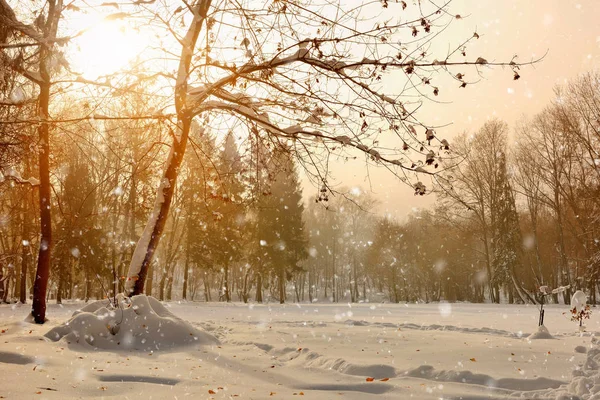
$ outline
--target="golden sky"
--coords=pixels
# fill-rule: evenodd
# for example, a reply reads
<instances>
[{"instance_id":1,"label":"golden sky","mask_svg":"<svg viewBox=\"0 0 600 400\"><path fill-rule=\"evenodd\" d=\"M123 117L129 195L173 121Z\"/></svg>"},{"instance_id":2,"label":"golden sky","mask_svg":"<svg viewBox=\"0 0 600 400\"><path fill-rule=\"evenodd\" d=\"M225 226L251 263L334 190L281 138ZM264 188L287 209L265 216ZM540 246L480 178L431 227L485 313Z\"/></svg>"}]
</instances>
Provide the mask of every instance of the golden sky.
<instances>
[{"instance_id":1,"label":"golden sky","mask_svg":"<svg viewBox=\"0 0 600 400\"><path fill-rule=\"evenodd\" d=\"M490 61L510 61L513 55L518 55L521 62L529 61L548 52L544 60L532 67L522 67L520 80L514 82L511 69L493 68L482 68L483 78L476 84L460 90L455 82L440 88L439 100L446 104L427 104L420 112L421 121L431 124L452 124L437 131L439 137L451 139L457 133L477 130L487 119L496 117L506 121L512 129L517 121L525 115L531 116L543 109L552 98L554 86L565 82L581 73L600 67L600 25L597 20L600 15L600 0L453 0L452 12L466 17L454 24L444 37L439 39L438 44L443 54L449 43L455 43L461 38L468 38L476 30L482 37L466 51L474 59L481 56ZM403 218L415 208L430 206L435 200L433 196L414 196L411 188L394 179L387 170L370 168L367 175L364 161L349 164L339 163L332 170L337 183L350 187L357 185L371 189L381 203L378 211ZM467 80L476 80L477 72L472 68L459 71L466 73ZM313 195L314 189L305 183L306 195Z\"/></svg>"}]
</instances>

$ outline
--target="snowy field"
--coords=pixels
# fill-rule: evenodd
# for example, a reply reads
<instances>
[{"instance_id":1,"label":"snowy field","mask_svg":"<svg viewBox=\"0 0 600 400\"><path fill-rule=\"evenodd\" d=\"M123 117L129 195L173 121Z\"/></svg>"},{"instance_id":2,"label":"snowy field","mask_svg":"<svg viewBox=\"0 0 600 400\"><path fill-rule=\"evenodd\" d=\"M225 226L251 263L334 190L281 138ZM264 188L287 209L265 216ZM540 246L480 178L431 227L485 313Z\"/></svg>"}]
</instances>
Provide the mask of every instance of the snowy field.
<instances>
[{"instance_id":1,"label":"snowy field","mask_svg":"<svg viewBox=\"0 0 600 400\"><path fill-rule=\"evenodd\" d=\"M579 394L582 399L594 399L590 393L600 389L594 334L600 331L600 315L594 310L586 333L578 333L576 323L569 321L568 306L548 306L546 313L546 325L555 339L528 340L528 336L537 330L538 311L535 306L464 304L312 304L262 305L172 302L164 304L169 311L218 340L198 340L198 334L188 333L199 343L173 349L105 351L67 337L55 342L43 337L47 332L67 321L82 304L51 305L48 314L50 320L44 327L24 322L30 306L0 305L0 398L13 399L119 398L128 399L277 399L309 398L314 399L489 399L514 398L571 399L570 393Z\"/></svg>"}]
</instances>

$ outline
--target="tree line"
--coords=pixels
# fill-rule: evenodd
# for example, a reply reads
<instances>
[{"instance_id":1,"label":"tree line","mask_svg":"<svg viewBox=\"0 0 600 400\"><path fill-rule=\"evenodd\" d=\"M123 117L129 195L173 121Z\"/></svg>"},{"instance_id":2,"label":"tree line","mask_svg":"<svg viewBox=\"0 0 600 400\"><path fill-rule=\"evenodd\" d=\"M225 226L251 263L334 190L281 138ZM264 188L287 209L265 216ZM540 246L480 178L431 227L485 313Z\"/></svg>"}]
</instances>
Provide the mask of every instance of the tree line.
<instances>
[{"instance_id":1,"label":"tree line","mask_svg":"<svg viewBox=\"0 0 600 400\"><path fill-rule=\"evenodd\" d=\"M150 1L95 3L52 0L25 3L0 0L1 178L1 257L16 290L23 303L32 287L32 314L37 323L45 322L47 298L114 296L120 290L129 296L157 290L161 297L173 296L174 282L183 275L182 297L195 296L201 284L207 297L216 286L222 299L230 301L233 292L248 300L253 286L259 301L264 290L280 301L285 301L288 280L294 280L294 295L330 296L336 301L348 290L357 301L362 279L362 298L372 283L364 257L370 245L358 251L367 236L330 216L337 237L319 250L309 231L322 232L304 224L296 169L301 169L317 188L316 203L337 215L353 208L337 198L361 205L329 184L329 163L334 159L362 158L366 164L384 167L419 194L429 193L435 184L424 184L425 177L439 181L439 167L449 156L449 143L416 113L429 96L443 96L443 85L453 84L467 89L464 70L506 66L512 80L520 79L520 67L538 60L493 62L469 52L469 44L479 39L478 32L450 46L452 51L437 54L425 50L449 24L463 22L462 16L451 12L449 3L370 2L347 10L338 0L303 4L289 1L241 2L201 0L180 2ZM69 64L74 40L83 36L88 28L77 28L70 22L90 14L101 17L100 22L126 21L124 28L144 32L148 46L121 70L89 80ZM393 89L383 81L391 75L405 83ZM351 258L341 256L352 244L358 244ZM309 265L315 254L328 266Z\"/></svg>"}]
</instances>

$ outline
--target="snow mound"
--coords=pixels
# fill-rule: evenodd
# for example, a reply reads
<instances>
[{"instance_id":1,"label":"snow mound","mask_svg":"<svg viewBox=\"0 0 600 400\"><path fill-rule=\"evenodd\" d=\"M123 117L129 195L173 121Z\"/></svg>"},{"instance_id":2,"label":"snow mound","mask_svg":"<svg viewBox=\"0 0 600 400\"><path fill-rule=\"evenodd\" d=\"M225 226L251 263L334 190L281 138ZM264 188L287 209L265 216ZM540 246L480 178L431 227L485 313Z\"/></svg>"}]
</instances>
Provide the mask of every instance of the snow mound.
<instances>
[{"instance_id":1,"label":"snow mound","mask_svg":"<svg viewBox=\"0 0 600 400\"><path fill-rule=\"evenodd\" d=\"M144 295L139 295L128 298L120 294L117 298L118 307L114 307L108 300L94 302L75 312L69 321L51 330L44 336L53 341L64 339L70 344L76 344L97 349L114 351L119 350L158 351L193 345L204 345L217 344L218 340L213 336L197 329L174 315L168 310L155 298Z\"/></svg>"},{"instance_id":2,"label":"snow mound","mask_svg":"<svg viewBox=\"0 0 600 400\"><path fill-rule=\"evenodd\" d=\"M593 347L588 351L585 363L581 366L576 367L572 372L572 380L567 384L562 386L558 389L544 393L544 398L550 398L549 396L558 400L597 400L600 396L600 348L597 338L592 338Z\"/></svg>"},{"instance_id":3,"label":"snow mound","mask_svg":"<svg viewBox=\"0 0 600 400\"><path fill-rule=\"evenodd\" d=\"M542 325L538 327L537 331L528 336L528 340L545 339L554 339L554 338L550 333L547 328L543 325Z\"/></svg>"}]
</instances>

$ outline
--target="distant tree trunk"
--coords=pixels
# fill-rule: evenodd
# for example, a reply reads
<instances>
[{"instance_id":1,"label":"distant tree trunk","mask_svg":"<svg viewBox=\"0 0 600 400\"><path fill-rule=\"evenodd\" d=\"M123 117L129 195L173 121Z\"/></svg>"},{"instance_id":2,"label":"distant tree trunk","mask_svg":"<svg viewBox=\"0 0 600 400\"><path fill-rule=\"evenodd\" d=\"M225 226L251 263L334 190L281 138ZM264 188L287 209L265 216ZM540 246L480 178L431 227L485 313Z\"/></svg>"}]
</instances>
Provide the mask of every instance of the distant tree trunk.
<instances>
[{"instance_id":1,"label":"distant tree trunk","mask_svg":"<svg viewBox=\"0 0 600 400\"><path fill-rule=\"evenodd\" d=\"M166 297L168 301L172 300L172 291L174 278L172 272L168 277L167 286Z\"/></svg>"},{"instance_id":2,"label":"distant tree trunk","mask_svg":"<svg viewBox=\"0 0 600 400\"><path fill-rule=\"evenodd\" d=\"M246 270L244 274L244 277L242 289L241 294L242 292L242 302L247 303L249 299L249 294L250 288L248 287L250 271L250 268L246 268Z\"/></svg>"},{"instance_id":3,"label":"distant tree trunk","mask_svg":"<svg viewBox=\"0 0 600 400\"><path fill-rule=\"evenodd\" d=\"M355 254L353 257L353 273L354 277L353 279L354 293L354 297L353 302L358 302L359 295L358 282L358 274L356 256Z\"/></svg>"},{"instance_id":4,"label":"distant tree trunk","mask_svg":"<svg viewBox=\"0 0 600 400\"><path fill-rule=\"evenodd\" d=\"M226 261L224 268L224 280L223 284L224 296L226 302L230 302L231 301L230 297L229 284L229 261Z\"/></svg>"},{"instance_id":5,"label":"distant tree trunk","mask_svg":"<svg viewBox=\"0 0 600 400\"><path fill-rule=\"evenodd\" d=\"M312 303L313 301L313 274L309 269L308 276L308 290L309 302Z\"/></svg>"},{"instance_id":6,"label":"distant tree trunk","mask_svg":"<svg viewBox=\"0 0 600 400\"><path fill-rule=\"evenodd\" d=\"M62 304L62 298L63 282L64 278L63 280L62 274L63 273L59 272L58 285L57 291L56 304Z\"/></svg>"},{"instance_id":7,"label":"distant tree trunk","mask_svg":"<svg viewBox=\"0 0 600 400\"><path fill-rule=\"evenodd\" d=\"M278 284L279 288L279 300L280 304L284 304L286 299L285 280L285 268L281 267L280 266L279 276L279 280Z\"/></svg>"},{"instance_id":8,"label":"distant tree trunk","mask_svg":"<svg viewBox=\"0 0 600 400\"><path fill-rule=\"evenodd\" d=\"M85 277L85 302L87 303L92 296L92 279L91 266L86 264L84 268L86 272Z\"/></svg>"},{"instance_id":9,"label":"distant tree trunk","mask_svg":"<svg viewBox=\"0 0 600 400\"><path fill-rule=\"evenodd\" d=\"M165 271L162 272L161 278L159 282L159 300L164 301L165 299L165 295L164 297L165 291L165 287L167 276L167 272Z\"/></svg>"},{"instance_id":10,"label":"distant tree trunk","mask_svg":"<svg viewBox=\"0 0 600 400\"><path fill-rule=\"evenodd\" d=\"M328 262L326 262L325 267L325 274L324 291L324 295L325 299L328 299L328 291L327 291L329 283L328 274Z\"/></svg>"},{"instance_id":11,"label":"distant tree trunk","mask_svg":"<svg viewBox=\"0 0 600 400\"><path fill-rule=\"evenodd\" d=\"M256 302L262 303L263 302L262 289L262 274L260 273L257 274L256 291L256 296L255 298Z\"/></svg>"},{"instance_id":12,"label":"distant tree trunk","mask_svg":"<svg viewBox=\"0 0 600 400\"><path fill-rule=\"evenodd\" d=\"M184 266L183 286L182 293L182 298L187 301L187 293L189 277L189 250L186 254L186 256Z\"/></svg>"},{"instance_id":13,"label":"distant tree trunk","mask_svg":"<svg viewBox=\"0 0 600 400\"><path fill-rule=\"evenodd\" d=\"M205 301L207 302L211 301L210 288L210 286L206 273L205 273L203 281L204 283L204 289Z\"/></svg>"},{"instance_id":14,"label":"distant tree trunk","mask_svg":"<svg viewBox=\"0 0 600 400\"><path fill-rule=\"evenodd\" d=\"M336 249L336 242L335 237L333 243L332 265L332 294L333 302L337 302L338 300L337 286L336 271L336 256L337 258Z\"/></svg>"},{"instance_id":15,"label":"distant tree trunk","mask_svg":"<svg viewBox=\"0 0 600 400\"><path fill-rule=\"evenodd\" d=\"M29 243L27 246L23 245L21 249L21 265L18 277L19 300L22 304L26 304L27 300L27 274L29 259L29 253L31 244ZM28 208L29 203L27 198L24 202L22 233L22 236L26 241L29 237L29 206ZM29 168L27 168L28 174L29 172Z\"/></svg>"},{"instance_id":16,"label":"distant tree trunk","mask_svg":"<svg viewBox=\"0 0 600 400\"><path fill-rule=\"evenodd\" d=\"M187 296L189 277L189 270L190 266L189 266L191 247L192 237L191 239L190 231L191 219L187 222L186 243L186 250L184 266L183 285L182 294L182 298L187 301ZM194 197L190 196L190 204L192 201ZM190 208L191 210L191 205Z\"/></svg>"}]
</instances>

